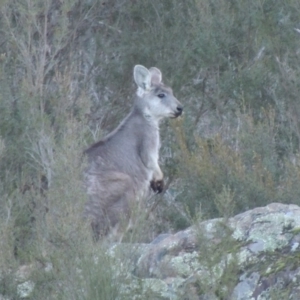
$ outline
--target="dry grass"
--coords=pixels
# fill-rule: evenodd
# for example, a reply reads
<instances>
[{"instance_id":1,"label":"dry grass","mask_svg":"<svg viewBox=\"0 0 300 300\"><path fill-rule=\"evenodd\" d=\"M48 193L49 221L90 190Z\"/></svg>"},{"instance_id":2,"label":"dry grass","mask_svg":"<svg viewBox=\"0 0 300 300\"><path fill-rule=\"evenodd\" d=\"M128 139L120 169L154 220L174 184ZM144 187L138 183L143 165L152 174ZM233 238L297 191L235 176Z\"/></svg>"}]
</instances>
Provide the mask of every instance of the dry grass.
<instances>
[{"instance_id":1,"label":"dry grass","mask_svg":"<svg viewBox=\"0 0 300 300\"><path fill-rule=\"evenodd\" d=\"M102 135L115 127L131 107L132 66L137 63L161 68L178 99L185 104L185 116L181 120L167 122L162 129L161 160L169 189L153 210L150 218L139 213L134 230L124 238L129 242L148 241L158 233L177 230L191 225L196 218L227 217L239 212L275 201L300 204L299 179L300 108L298 99L300 38L298 30L299 1L291 0L283 4L279 1L196 1L111 1L105 4L99 1L13 1L1 1L0 8L0 174L0 239L3 245L0 257L0 268L5 271L0 280L0 294L17 299L15 284L11 279L21 265L38 263L40 267L33 278L37 283L33 299L45 299L45 292L49 299L115 299L118 292L112 263L105 254L100 257L101 262L95 267L94 256L105 250L105 246L92 244L88 226L81 219L82 208L86 200L82 182L82 173L85 163L81 156L83 150ZM100 281L108 290L94 289ZM46 274L43 267L52 264L52 269Z\"/></svg>"}]
</instances>

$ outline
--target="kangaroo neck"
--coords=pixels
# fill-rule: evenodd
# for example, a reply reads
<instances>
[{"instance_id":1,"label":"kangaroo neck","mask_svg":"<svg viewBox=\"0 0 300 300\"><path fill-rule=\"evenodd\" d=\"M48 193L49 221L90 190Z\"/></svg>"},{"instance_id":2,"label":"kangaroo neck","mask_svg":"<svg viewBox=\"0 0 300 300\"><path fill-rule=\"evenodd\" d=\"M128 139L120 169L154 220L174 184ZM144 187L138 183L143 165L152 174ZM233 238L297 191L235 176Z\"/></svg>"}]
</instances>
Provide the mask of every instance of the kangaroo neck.
<instances>
[{"instance_id":1,"label":"kangaroo neck","mask_svg":"<svg viewBox=\"0 0 300 300\"><path fill-rule=\"evenodd\" d=\"M147 109L143 109L143 110L138 107L135 107L132 112L132 114L136 114L137 115L145 120L147 125L154 128L158 130L159 128L159 119L158 119L154 117L149 113Z\"/></svg>"}]
</instances>

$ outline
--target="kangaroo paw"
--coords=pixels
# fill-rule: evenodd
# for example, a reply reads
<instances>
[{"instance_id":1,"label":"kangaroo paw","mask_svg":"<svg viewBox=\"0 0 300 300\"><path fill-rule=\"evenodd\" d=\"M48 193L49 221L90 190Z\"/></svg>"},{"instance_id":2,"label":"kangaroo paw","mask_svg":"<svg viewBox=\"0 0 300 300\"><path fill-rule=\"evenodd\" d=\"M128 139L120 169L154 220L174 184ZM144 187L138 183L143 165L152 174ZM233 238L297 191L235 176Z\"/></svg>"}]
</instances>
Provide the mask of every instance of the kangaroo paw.
<instances>
[{"instance_id":1,"label":"kangaroo paw","mask_svg":"<svg viewBox=\"0 0 300 300\"><path fill-rule=\"evenodd\" d=\"M157 181L153 180L150 182L150 186L154 192L159 193L161 193L163 191L164 187L164 182L163 180L159 180Z\"/></svg>"}]
</instances>

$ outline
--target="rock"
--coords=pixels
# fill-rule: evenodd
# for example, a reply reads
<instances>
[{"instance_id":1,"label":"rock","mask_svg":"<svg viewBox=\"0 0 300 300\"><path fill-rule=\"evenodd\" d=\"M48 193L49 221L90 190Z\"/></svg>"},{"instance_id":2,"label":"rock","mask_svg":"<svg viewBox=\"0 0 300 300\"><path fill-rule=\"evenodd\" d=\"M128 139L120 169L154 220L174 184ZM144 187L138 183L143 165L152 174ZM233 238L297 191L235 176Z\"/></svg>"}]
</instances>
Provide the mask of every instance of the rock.
<instances>
[{"instance_id":1,"label":"rock","mask_svg":"<svg viewBox=\"0 0 300 300\"><path fill-rule=\"evenodd\" d=\"M17 288L17 292L18 296L22 299L25 298L29 298L31 295L34 289L35 283L31 281L27 281L21 284L18 284Z\"/></svg>"},{"instance_id":2,"label":"rock","mask_svg":"<svg viewBox=\"0 0 300 300\"><path fill-rule=\"evenodd\" d=\"M78 265L74 265L75 273L67 269L67 274L73 274L74 278L78 275L79 282L86 280L84 274L95 274L103 272L105 267L111 268L112 272L111 277L103 282L116 282L118 291L114 299L152 300L226 300L252 300L279 299L300 300L300 206L274 203L264 207L256 208L228 219L214 219L201 222L185 230L172 234L164 234L159 236L149 244L124 244L107 245L106 250L99 246L101 253L110 264L103 266L100 257L93 257L93 261L88 268L88 273L84 273L80 261L74 260ZM12 276L16 284L18 298L30 298L34 296L34 291L40 287L36 276L30 276L36 269L42 277L54 279L56 275L52 263L22 265ZM94 289L94 282L98 282L98 277L92 277L92 281L87 280L85 285L72 292L87 297L89 288ZM58 286L53 291L58 287L63 288L68 281L54 281ZM6 297L0 294L0 299L10 300L14 297ZM94 244L96 252L99 245ZM66 293L71 290L67 286ZM50 299L56 299L55 294Z\"/></svg>"},{"instance_id":3,"label":"rock","mask_svg":"<svg viewBox=\"0 0 300 300\"><path fill-rule=\"evenodd\" d=\"M221 219L215 219L202 222L183 231L159 237L149 244L126 245L127 253L131 253L130 259L132 267L132 281L124 288L130 295L135 294L132 299L144 299L146 294L148 299L201 299L205 300L222 299L242 300L253 299L300 299L300 266L299 262L300 252L300 208L295 205L287 205L274 203L264 207L256 208L238 215L227 220ZM121 251L126 246L121 244L116 247Z\"/></svg>"}]
</instances>

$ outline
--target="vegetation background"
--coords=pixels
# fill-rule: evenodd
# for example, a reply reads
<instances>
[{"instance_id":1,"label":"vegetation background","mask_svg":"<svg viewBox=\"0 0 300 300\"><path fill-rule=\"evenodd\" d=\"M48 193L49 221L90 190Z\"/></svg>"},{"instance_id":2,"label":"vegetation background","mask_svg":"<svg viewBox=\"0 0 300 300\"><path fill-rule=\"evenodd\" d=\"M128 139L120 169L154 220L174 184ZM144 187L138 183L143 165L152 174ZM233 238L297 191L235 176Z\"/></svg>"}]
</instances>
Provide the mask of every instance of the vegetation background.
<instances>
[{"instance_id":1,"label":"vegetation background","mask_svg":"<svg viewBox=\"0 0 300 300\"><path fill-rule=\"evenodd\" d=\"M165 82L172 87L176 96L185 106L184 118L164 122L162 130L161 161L169 189L155 207L153 219L142 222L148 230L147 235L138 234L129 239L136 241L148 241L159 233L176 231L188 227L198 218L205 219L231 215L273 202L300 204L300 155L299 151L300 135L300 2L296 0L163 0L112 0L108 1L88 0L0 0L0 7L0 270L0 294L15 299L19 298L12 275L20 266L38 262L41 269L51 261L51 272L34 274L36 286L31 299L115 299L118 292L106 256L101 261L101 269L93 265L93 256L100 248L93 246L87 227L81 220L81 213L86 197L82 188L83 150L115 127L130 109L135 88L132 78L133 65L156 66L162 70Z\"/></svg>"}]
</instances>

